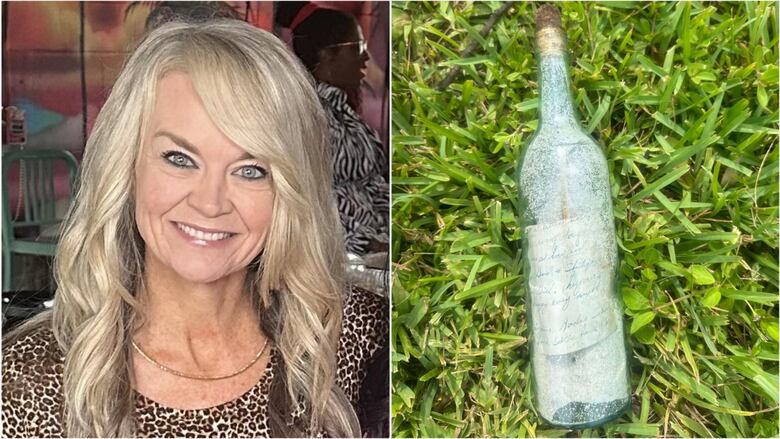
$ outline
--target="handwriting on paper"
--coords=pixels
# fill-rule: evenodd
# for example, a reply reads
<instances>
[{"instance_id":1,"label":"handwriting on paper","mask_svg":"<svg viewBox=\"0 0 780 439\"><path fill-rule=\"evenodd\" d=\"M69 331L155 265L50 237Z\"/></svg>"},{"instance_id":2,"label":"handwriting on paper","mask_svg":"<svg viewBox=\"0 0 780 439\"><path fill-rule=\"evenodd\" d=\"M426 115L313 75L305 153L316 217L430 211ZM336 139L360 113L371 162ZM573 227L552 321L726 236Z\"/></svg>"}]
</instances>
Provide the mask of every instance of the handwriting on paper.
<instances>
[{"instance_id":1,"label":"handwriting on paper","mask_svg":"<svg viewBox=\"0 0 780 439\"><path fill-rule=\"evenodd\" d=\"M562 355L588 347L604 339L618 328L617 320L621 316L616 310L613 288L616 259L613 234L597 219L572 219L549 224L526 227L529 268L529 285L532 327L535 339L534 348L548 355Z\"/></svg>"}]
</instances>

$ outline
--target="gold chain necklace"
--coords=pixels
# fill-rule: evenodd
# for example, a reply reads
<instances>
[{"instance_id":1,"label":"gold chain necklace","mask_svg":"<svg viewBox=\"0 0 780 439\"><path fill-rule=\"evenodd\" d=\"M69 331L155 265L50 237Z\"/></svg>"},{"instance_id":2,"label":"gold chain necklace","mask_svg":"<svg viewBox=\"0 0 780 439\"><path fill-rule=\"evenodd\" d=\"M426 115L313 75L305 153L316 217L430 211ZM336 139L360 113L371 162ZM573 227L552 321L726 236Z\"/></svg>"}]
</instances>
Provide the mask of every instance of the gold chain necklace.
<instances>
[{"instance_id":1,"label":"gold chain necklace","mask_svg":"<svg viewBox=\"0 0 780 439\"><path fill-rule=\"evenodd\" d=\"M256 363L260 358L264 352L268 341L267 337L261 348L254 357L248 364L232 373L217 376L195 375L189 374L172 369L154 360L148 355L131 339L131 343L133 347L142 357L155 366L165 372L182 378L205 381L213 381L227 379L238 375L244 372Z\"/></svg>"}]
</instances>

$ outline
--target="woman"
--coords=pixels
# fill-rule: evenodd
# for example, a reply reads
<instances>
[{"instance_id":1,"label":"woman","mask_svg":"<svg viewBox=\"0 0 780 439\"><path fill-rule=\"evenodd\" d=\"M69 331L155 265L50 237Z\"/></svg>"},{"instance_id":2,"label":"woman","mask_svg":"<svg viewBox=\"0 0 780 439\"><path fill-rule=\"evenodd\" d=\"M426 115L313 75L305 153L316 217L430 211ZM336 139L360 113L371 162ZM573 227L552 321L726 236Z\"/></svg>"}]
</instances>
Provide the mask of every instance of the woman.
<instances>
[{"instance_id":1,"label":"woman","mask_svg":"<svg viewBox=\"0 0 780 439\"><path fill-rule=\"evenodd\" d=\"M359 89L368 57L366 46L359 26L354 17L339 11L327 9L318 9L311 3L299 10L289 25L293 34L293 49L317 81L317 92L328 117L334 185L341 221L346 233L346 246L348 251L361 255L372 252L387 250L389 216L388 201L388 184L382 176L387 172L387 160L381 143L373 130L363 122L357 113L359 106Z\"/></svg>"},{"instance_id":2,"label":"woman","mask_svg":"<svg viewBox=\"0 0 780 439\"><path fill-rule=\"evenodd\" d=\"M242 22L231 20L197 24L169 23L148 34L128 60L98 118L86 148L79 191L65 225L55 261L57 291L53 313L41 315L8 336L3 345L3 436L288 436L317 434L352 436L360 434L353 407L364 364L383 343L388 328L380 301L359 291L344 295L342 240L332 202L326 158L326 121L305 70L276 37Z\"/></svg>"}]
</instances>

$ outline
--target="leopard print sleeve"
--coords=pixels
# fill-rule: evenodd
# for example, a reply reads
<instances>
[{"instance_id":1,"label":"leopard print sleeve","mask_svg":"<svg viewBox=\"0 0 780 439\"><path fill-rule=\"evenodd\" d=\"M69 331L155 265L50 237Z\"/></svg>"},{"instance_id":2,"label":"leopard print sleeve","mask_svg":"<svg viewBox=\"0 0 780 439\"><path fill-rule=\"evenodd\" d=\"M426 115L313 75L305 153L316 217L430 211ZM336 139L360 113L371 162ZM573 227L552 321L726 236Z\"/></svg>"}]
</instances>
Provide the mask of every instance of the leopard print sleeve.
<instances>
[{"instance_id":1,"label":"leopard print sleeve","mask_svg":"<svg viewBox=\"0 0 780 439\"><path fill-rule=\"evenodd\" d=\"M3 346L2 355L2 437L34 437L35 433L32 428L32 421L38 411L37 403L34 399L24 397L30 394L29 383L24 377L27 372L23 362L20 357L14 349L15 346Z\"/></svg>"},{"instance_id":2,"label":"leopard print sleeve","mask_svg":"<svg viewBox=\"0 0 780 439\"><path fill-rule=\"evenodd\" d=\"M389 306L386 298L359 288L353 288L350 294L345 301L341 336L337 356L337 375L336 382L353 404L357 402L360 386L367 372L366 367L374 355L387 345L389 328Z\"/></svg>"},{"instance_id":3,"label":"leopard print sleeve","mask_svg":"<svg viewBox=\"0 0 780 439\"><path fill-rule=\"evenodd\" d=\"M59 355L53 335L49 328L39 327L33 331L3 345L2 356L2 437L62 437L61 420L61 410L62 404L61 387L62 359Z\"/></svg>"}]
</instances>

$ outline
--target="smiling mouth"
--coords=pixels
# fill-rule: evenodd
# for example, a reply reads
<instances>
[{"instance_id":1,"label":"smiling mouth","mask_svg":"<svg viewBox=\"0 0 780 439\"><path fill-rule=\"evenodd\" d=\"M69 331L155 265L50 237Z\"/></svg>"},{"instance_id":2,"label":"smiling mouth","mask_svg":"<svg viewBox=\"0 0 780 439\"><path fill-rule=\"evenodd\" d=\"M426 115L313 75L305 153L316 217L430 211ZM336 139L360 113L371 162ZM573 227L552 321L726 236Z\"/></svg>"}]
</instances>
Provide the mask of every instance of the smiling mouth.
<instances>
[{"instance_id":1,"label":"smiling mouth","mask_svg":"<svg viewBox=\"0 0 780 439\"><path fill-rule=\"evenodd\" d=\"M205 232L183 224L177 222L176 225L179 229L187 235L197 240L211 242L215 241L219 241L227 239L235 235L234 233L226 232Z\"/></svg>"}]
</instances>

